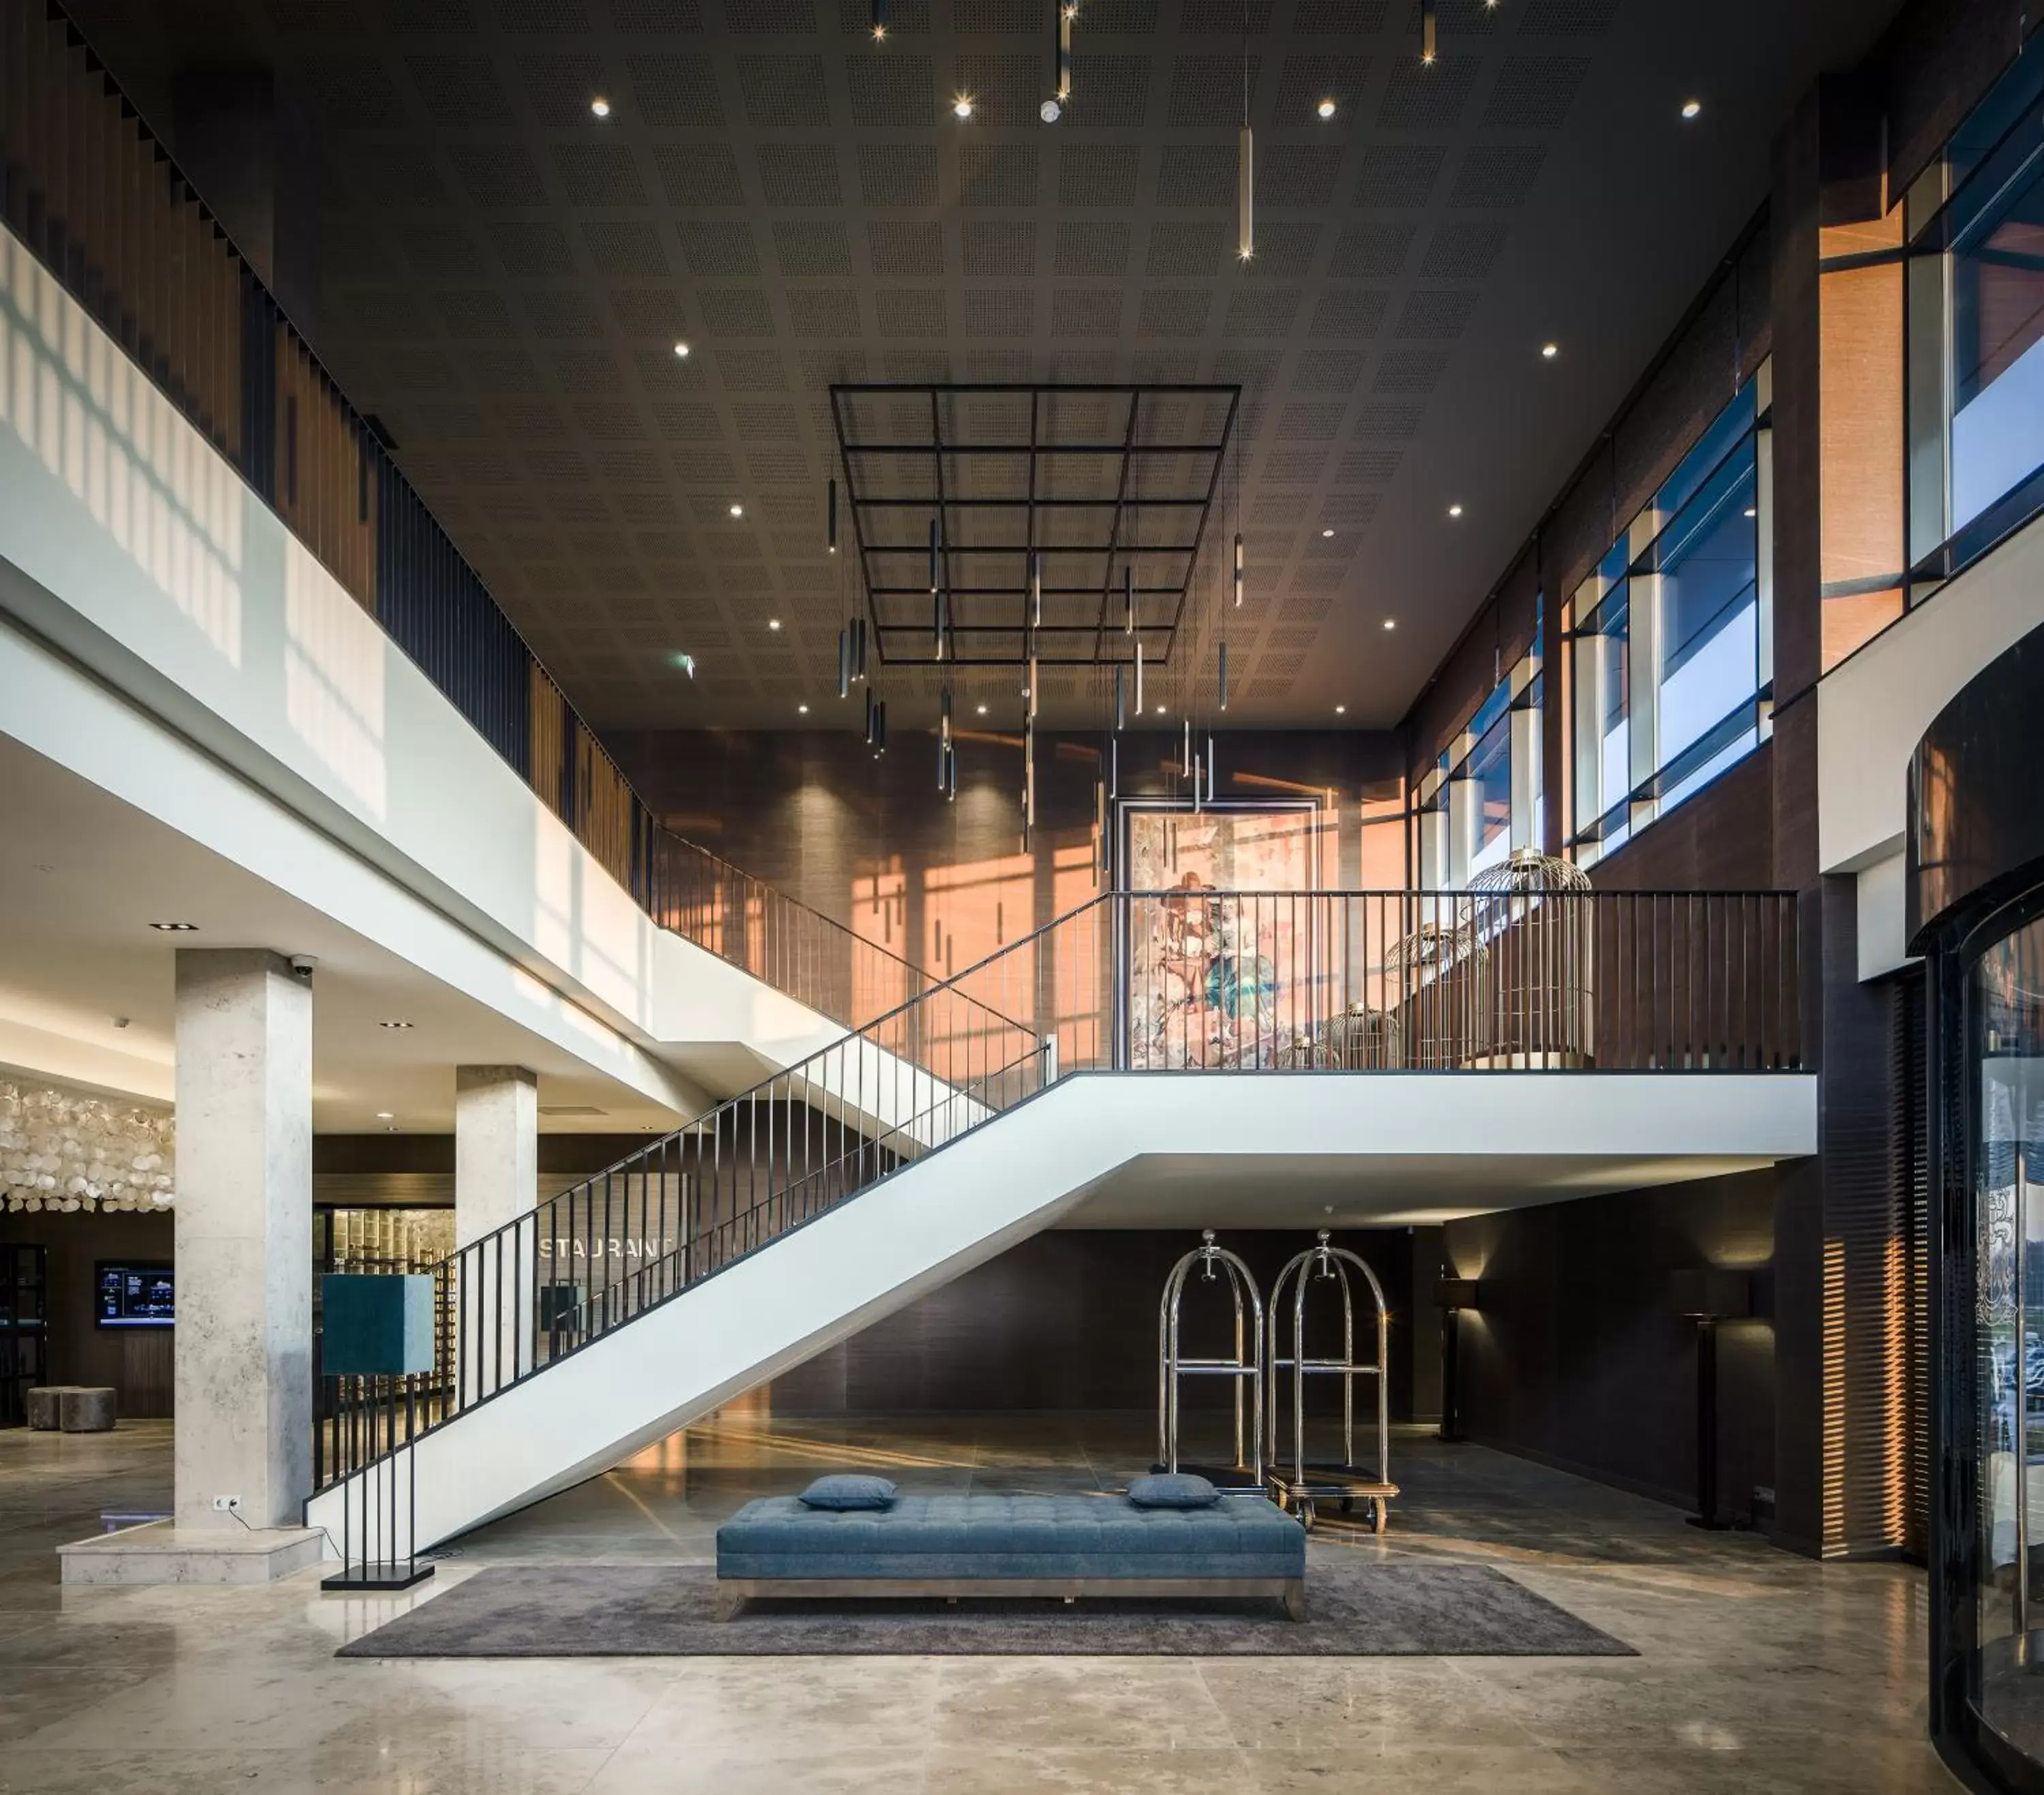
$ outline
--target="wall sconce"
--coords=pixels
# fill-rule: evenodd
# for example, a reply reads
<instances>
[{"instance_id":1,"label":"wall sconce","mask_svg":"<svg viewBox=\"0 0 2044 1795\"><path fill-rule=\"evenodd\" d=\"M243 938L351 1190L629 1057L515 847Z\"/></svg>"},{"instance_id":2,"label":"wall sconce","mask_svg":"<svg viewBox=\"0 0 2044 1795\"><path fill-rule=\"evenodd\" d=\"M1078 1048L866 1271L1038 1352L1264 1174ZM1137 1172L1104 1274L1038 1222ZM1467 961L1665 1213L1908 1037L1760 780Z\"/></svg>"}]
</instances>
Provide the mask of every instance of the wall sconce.
<instances>
[{"instance_id":1,"label":"wall sconce","mask_svg":"<svg viewBox=\"0 0 2044 1795\"><path fill-rule=\"evenodd\" d=\"M1671 1275L1669 1291L1673 1313L1696 1324L1696 1408L1697 1512L1689 1524L1707 1530L1723 1530L1729 1525L1718 1511L1717 1331L1720 1321L1746 1318L1753 1313L1752 1284L1750 1274L1742 1270L1707 1268L1675 1272Z\"/></svg>"},{"instance_id":2,"label":"wall sconce","mask_svg":"<svg viewBox=\"0 0 2044 1795\"><path fill-rule=\"evenodd\" d=\"M1442 1366L1442 1414L1437 1437L1446 1442L1456 1442L1466 1438L1462 1431L1458 1366L1461 1312L1479 1309L1480 1280L1464 1278L1443 1278L1436 1285L1435 1302L1443 1311Z\"/></svg>"}]
</instances>

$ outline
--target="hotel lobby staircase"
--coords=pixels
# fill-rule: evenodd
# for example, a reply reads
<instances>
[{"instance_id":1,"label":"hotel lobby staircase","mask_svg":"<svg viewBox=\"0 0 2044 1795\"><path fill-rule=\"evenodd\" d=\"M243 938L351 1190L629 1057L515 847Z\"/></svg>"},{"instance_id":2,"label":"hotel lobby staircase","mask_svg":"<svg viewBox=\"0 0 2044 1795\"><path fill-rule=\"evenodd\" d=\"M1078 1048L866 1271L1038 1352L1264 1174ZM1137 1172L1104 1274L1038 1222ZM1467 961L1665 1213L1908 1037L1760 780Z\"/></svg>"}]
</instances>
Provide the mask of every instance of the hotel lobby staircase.
<instances>
[{"instance_id":1,"label":"hotel lobby staircase","mask_svg":"<svg viewBox=\"0 0 2044 1795\"><path fill-rule=\"evenodd\" d=\"M1778 892L1668 899L1635 894L1106 894L464 1247L435 1273L446 1325L434 1370L410 1378L325 1381L308 1522L358 1537L371 1516L400 1516L421 1549L582 1481L1071 1213L1135 1159L1251 1167L1286 1155L1353 1166L1369 1155L1485 1153L1508 1178L1524 1155L1788 1157L1814 1144L1814 1095L1796 1038L1794 897Z\"/></svg>"}]
</instances>

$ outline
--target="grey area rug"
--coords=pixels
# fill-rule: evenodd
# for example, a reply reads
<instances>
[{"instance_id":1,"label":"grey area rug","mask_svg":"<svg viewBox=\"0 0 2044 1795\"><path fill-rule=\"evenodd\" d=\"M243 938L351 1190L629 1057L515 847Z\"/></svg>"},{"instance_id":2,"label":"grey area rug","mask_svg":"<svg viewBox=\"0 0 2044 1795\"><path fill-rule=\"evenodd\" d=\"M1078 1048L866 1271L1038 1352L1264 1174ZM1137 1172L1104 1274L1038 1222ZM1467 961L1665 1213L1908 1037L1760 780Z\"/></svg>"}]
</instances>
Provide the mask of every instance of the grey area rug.
<instances>
[{"instance_id":1,"label":"grey area rug","mask_svg":"<svg viewBox=\"0 0 2044 1795\"><path fill-rule=\"evenodd\" d=\"M1316 1566L1308 1571L1308 1620L1290 1622L1275 1601L1094 1600L1067 1606L1055 1599L937 1600L752 1601L728 1623L711 1619L715 1577L710 1566L503 1566L486 1569L339 1651L336 1656L360 1658L906 1655L1632 1656L1635 1650L1491 1568L1467 1565Z\"/></svg>"}]
</instances>

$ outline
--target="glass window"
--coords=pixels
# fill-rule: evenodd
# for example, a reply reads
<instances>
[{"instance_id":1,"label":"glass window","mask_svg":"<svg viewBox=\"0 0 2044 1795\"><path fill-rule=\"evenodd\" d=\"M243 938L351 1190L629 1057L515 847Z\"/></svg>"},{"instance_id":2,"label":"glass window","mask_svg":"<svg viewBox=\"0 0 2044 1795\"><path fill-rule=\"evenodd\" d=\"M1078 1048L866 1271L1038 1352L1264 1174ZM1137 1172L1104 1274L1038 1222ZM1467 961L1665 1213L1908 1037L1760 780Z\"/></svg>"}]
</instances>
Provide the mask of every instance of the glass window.
<instances>
[{"instance_id":1,"label":"glass window","mask_svg":"<svg viewBox=\"0 0 2044 1795\"><path fill-rule=\"evenodd\" d=\"M1576 595L1577 621L1571 632L1575 781L1572 844L1586 862L1614 850L1635 831L1704 786L1757 744L1768 728L1768 620L1762 541L1766 463L1758 401L1765 371L1722 411Z\"/></svg>"},{"instance_id":2,"label":"glass window","mask_svg":"<svg viewBox=\"0 0 2044 1795\"><path fill-rule=\"evenodd\" d=\"M1953 140L1932 174L1950 196L1911 235L1909 332L1912 598L1919 598L2044 509L2044 49L2034 41Z\"/></svg>"},{"instance_id":3,"label":"glass window","mask_svg":"<svg viewBox=\"0 0 2044 1795\"><path fill-rule=\"evenodd\" d=\"M1461 890L1477 874L1508 859L1515 848L1539 846L1543 830L1540 725L1543 688L1537 654L1530 652L1502 676L1450 747L1443 751L1420 790L1420 838L1418 885L1424 889Z\"/></svg>"}]
</instances>

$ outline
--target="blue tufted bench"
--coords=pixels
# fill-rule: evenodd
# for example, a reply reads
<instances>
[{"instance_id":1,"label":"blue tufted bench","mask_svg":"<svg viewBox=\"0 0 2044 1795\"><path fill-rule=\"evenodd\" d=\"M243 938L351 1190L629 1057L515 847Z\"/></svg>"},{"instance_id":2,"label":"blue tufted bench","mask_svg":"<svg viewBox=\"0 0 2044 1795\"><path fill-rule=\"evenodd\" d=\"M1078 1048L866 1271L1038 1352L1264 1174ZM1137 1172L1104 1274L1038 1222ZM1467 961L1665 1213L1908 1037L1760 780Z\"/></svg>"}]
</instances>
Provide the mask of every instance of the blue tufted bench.
<instances>
[{"instance_id":1,"label":"blue tufted bench","mask_svg":"<svg viewBox=\"0 0 2044 1795\"><path fill-rule=\"evenodd\" d=\"M888 1509L843 1512L812 1509L793 1496L754 1500L719 1528L717 1536L717 1617L727 1620L751 1597L1268 1597L1282 1601L1293 1620L1304 1620L1304 1530L1268 1501L1229 1498L1208 1508L1188 1510L1137 1509L1124 1497L958 1495L900 1496Z\"/></svg>"}]
</instances>

